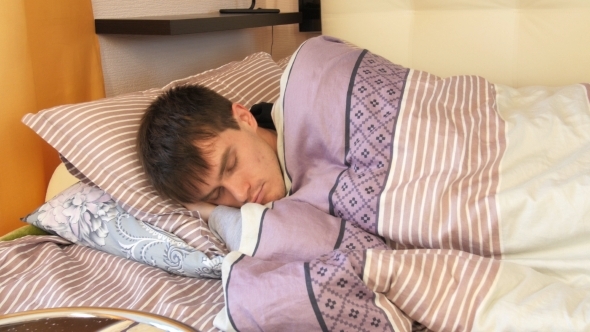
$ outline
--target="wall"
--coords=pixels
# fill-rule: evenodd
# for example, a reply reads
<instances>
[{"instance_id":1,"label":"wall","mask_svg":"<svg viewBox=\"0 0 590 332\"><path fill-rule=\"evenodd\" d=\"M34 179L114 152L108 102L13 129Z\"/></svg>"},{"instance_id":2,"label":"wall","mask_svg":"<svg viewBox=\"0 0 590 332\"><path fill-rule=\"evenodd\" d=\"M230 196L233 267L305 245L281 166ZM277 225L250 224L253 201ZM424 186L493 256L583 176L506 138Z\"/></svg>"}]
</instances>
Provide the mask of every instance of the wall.
<instances>
[{"instance_id":1,"label":"wall","mask_svg":"<svg viewBox=\"0 0 590 332\"><path fill-rule=\"evenodd\" d=\"M263 51L270 53L276 60L289 55L306 39L318 34L298 32L298 24L271 27L265 27L230 31L171 36L103 35L99 36L106 95L109 96L161 86L173 80L191 75L244 57L254 52ZM252 3L248 0L225 0L213 1L191 0L168 0L164 1L150 0L92 0L93 9L95 18L113 18L217 12L220 8L248 8ZM298 0L258 0L255 7L270 8L278 8L283 12L291 12L298 11Z\"/></svg>"},{"instance_id":2,"label":"wall","mask_svg":"<svg viewBox=\"0 0 590 332\"><path fill-rule=\"evenodd\" d=\"M373 0L364 2L352 0L322 0L322 33L345 39L403 66L426 71L442 77L465 74L482 76L493 82L517 87L531 85L562 85L590 81L590 0L553 0L533 1L503 0Z\"/></svg>"}]
</instances>

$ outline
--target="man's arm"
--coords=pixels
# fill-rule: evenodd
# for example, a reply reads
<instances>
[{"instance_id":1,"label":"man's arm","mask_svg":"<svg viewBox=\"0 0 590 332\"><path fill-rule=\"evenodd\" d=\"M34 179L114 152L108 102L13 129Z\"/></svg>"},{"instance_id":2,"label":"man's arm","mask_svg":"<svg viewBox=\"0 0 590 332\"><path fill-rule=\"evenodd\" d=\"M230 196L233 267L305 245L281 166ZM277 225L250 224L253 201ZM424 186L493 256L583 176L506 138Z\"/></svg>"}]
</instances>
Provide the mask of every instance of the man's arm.
<instances>
[{"instance_id":1,"label":"man's arm","mask_svg":"<svg viewBox=\"0 0 590 332\"><path fill-rule=\"evenodd\" d=\"M216 205L204 202L195 202L197 203L183 204L185 208L191 211L196 211L200 214L201 219L207 223L213 210L215 209Z\"/></svg>"},{"instance_id":2,"label":"man's arm","mask_svg":"<svg viewBox=\"0 0 590 332\"><path fill-rule=\"evenodd\" d=\"M226 206L216 206L216 205L204 202L198 202L184 205L187 209L194 211L198 211L201 217L208 225L211 230L218 238L224 242L230 251L236 250L239 248L242 229L241 220L241 214L240 209Z\"/></svg>"},{"instance_id":3,"label":"man's arm","mask_svg":"<svg viewBox=\"0 0 590 332\"><path fill-rule=\"evenodd\" d=\"M240 245L242 229L241 209L224 206L217 206L212 211L209 218L208 224L212 232L226 244L227 248L231 251L238 250Z\"/></svg>"}]
</instances>

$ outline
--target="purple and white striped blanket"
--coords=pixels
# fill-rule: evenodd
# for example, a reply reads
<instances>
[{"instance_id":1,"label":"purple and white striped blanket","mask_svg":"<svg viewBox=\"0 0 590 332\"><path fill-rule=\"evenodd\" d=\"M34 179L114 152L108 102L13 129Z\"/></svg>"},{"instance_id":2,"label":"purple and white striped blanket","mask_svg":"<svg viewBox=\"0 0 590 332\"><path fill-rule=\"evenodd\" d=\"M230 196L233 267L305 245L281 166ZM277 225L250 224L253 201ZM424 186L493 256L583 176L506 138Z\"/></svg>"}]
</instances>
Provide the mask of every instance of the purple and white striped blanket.
<instances>
[{"instance_id":1,"label":"purple and white striped blanket","mask_svg":"<svg viewBox=\"0 0 590 332\"><path fill-rule=\"evenodd\" d=\"M250 203L242 208L243 232L239 251L230 253L223 262L223 282L226 306L217 316L214 324L223 330L312 331L408 331L421 328L438 331L547 330L590 330L590 128L589 85L582 84L556 88L535 87L518 89L495 85L480 77L460 76L443 79L421 71L403 68L367 51L355 48L323 35L306 41L293 56L281 80L281 95L272 113L279 135L279 156L290 195L268 207Z\"/></svg>"}]
</instances>

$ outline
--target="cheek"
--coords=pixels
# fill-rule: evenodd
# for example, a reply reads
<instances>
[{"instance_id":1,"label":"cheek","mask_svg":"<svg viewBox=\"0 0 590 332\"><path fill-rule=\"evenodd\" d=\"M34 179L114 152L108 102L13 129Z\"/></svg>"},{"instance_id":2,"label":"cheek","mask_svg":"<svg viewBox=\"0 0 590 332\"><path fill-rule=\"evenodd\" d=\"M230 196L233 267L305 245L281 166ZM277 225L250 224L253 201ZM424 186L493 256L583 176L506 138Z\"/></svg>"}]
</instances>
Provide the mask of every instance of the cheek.
<instances>
[{"instance_id":1,"label":"cheek","mask_svg":"<svg viewBox=\"0 0 590 332\"><path fill-rule=\"evenodd\" d=\"M264 146L258 146L250 155L246 157L247 161L246 166L242 171L246 174L250 174L254 176L264 176L267 174L271 164L271 160L268 155L268 152L266 151Z\"/></svg>"}]
</instances>

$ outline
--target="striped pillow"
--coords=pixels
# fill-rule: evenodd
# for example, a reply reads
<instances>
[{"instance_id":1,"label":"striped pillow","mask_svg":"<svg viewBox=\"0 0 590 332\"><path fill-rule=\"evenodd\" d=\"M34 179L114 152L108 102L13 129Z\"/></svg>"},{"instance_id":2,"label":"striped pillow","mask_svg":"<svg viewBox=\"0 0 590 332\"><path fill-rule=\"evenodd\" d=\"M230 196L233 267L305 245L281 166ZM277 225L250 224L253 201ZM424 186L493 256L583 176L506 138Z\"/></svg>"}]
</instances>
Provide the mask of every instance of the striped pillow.
<instances>
[{"instance_id":1,"label":"striped pillow","mask_svg":"<svg viewBox=\"0 0 590 332\"><path fill-rule=\"evenodd\" d=\"M291 58L291 55L288 56L283 58L276 61L277 65L284 71L286 68Z\"/></svg>"},{"instance_id":2,"label":"striped pillow","mask_svg":"<svg viewBox=\"0 0 590 332\"><path fill-rule=\"evenodd\" d=\"M156 97L169 88L186 84L201 84L216 91L234 102L240 103L249 108L254 104L260 102L274 102L279 94L279 82L282 71L267 53L255 53L241 60L183 79L172 82L162 88L157 88L89 102L55 107L24 116L23 122L32 129L57 150L70 172L84 183L97 186L109 194L128 212L135 217L176 235L192 246L208 254L222 254L226 252L225 246L210 232L206 224L200 220L197 210L192 212L169 200L165 200L158 195L148 181L137 158L135 146L136 136L142 114L148 106Z\"/></svg>"}]
</instances>

